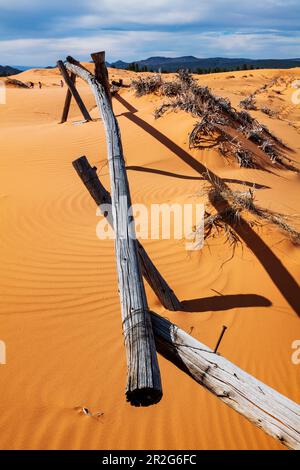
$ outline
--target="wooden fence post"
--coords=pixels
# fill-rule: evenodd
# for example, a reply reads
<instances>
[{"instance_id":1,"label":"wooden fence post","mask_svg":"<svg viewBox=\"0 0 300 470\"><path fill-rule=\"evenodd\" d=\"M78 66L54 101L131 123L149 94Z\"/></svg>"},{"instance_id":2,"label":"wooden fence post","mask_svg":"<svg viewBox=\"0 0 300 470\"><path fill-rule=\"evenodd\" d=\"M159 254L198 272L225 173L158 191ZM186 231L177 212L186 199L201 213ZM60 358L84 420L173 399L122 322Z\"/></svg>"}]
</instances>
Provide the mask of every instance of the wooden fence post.
<instances>
[{"instance_id":1,"label":"wooden fence post","mask_svg":"<svg viewBox=\"0 0 300 470\"><path fill-rule=\"evenodd\" d=\"M80 96L76 88L67 71L63 62L58 60L57 65L67 85L69 90L72 94L78 105L83 116L86 121L92 121L92 119Z\"/></svg>"},{"instance_id":2,"label":"wooden fence post","mask_svg":"<svg viewBox=\"0 0 300 470\"><path fill-rule=\"evenodd\" d=\"M126 394L127 400L136 406L147 406L158 402L162 396L161 381L148 305L139 263L133 216L130 216L131 200L124 159L119 126L112 109L111 103L102 84L86 69L78 62L68 56L66 64L66 68L80 77L89 84L93 92L105 127L108 152L108 159L110 175L112 205L113 209L113 221L115 233L115 248L117 265L120 301L121 301L122 315L128 371L128 377Z\"/></svg>"},{"instance_id":3,"label":"wooden fence post","mask_svg":"<svg viewBox=\"0 0 300 470\"><path fill-rule=\"evenodd\" d=\"M109 80L108 73L105 62L105 51L100 51L102 52L93 53L92 52L91 57L94 62L95 66L95 76L98 82L101 83L104 88L108 98L111 104L112 104L112 100L111 96Z\"/></svg>"},{"instance_id":4,"label":"wooden fence post","mask_svg":"<svg viewBox=\"0 0 300 470\"><path fill-rule=\"evenodd\" d=\"M129 384L126 397L135 405L147 405L158 401L162 394L160 386L160 376L153 350L152 339L154 333L157 349L160 353L226 404L244 416L258 427L290 449L300 449L300 406L269 387L210 349L164 318L149 312L138 267L136 241L126 235L130 230L128 222L132 222L124 210L129 208L130 197L121 144L119 129L108 98L102 85L85 69L78 63L72 59L66 67L89 83L93 91L105 125L109 155L112 192L113 222L116 233L116 252L125 339L128 360ZM97 203L98 189L95 193L95 185L90 185L90 180L98 180L95 176L95 169L91 169L87 161L79 159L74 165L79 174L82 162L90 173L80 176ZM155 369L154 375L147 373L149 366ZM143 384L143 388L132 389L133 383L137 385ZM126 202L121 203L119 196L126 196ZM138 374L139 366L143 368L141 376ZM139 338L141 340L140 349L136 346ZM151 360L147 356L146 352L150 352ZM145 378L149 379L145 384ZM145 361L141 362L143 356Z\"/></svg>"},{"instance_id":5,"label":"wooden fence post","mask_svg":"<svg viewBox=\"0 0 300 470\"><path fill-rule=\"evenodd\" d=\"M161 275L149 257L146 251L138 240L137 243L137 247L142 274L164 307L169 310L174 311L179 311L183 308L175 294ZM101 210L101 204L111 204L111 197L108 191L104 187L98 177L96 171L96 167L92 168L85 156L83 156L73 162L73 166L92 197ZM105 211L105 215L109 223L113 227L113 221L110 212Z\"/></svg>"},{"instance_id":6,"label":"wooden fence post","mask_svg":"<svg viewBox=\"0 0 300 470\"><path fill-rule=\"evenodd\" d=\"M67 91L66 97L61 122L61 124L66 122L68 118L69 112L72 96L72 94L68 86ZM76 79L76 75L72 73L70 77L70 80L73 84L75 88Z\"/></svg>"}]
</instances>

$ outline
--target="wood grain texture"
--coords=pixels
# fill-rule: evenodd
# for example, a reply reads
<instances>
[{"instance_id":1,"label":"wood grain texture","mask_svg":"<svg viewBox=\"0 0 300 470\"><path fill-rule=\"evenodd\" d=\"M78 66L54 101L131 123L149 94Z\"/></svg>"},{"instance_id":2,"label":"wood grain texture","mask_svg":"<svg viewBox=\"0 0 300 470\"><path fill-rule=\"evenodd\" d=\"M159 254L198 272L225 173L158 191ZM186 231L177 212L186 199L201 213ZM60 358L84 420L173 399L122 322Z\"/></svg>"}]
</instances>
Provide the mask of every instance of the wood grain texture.
<instances>
[{"instance_id":1,"label":"wood grain texture","mask_svg":"<svg viewBox=\"0 0 300 470\"><path fill-rule=\"evenodd\" d=\"M105 63L105 51L100 52L93 53L92 52L91 57L95 65L95 76L98 82L101 83L105 90L107 96L111 104L112 102L111 93L110 88L108 72Z\"/></svg>"},{"instance_id":2,"label":"wood grain texture","mask_svg":"<svg viewBox=\"0 0 300 470\"><path fill-rule=\"evenodd\" d=\"M113 221L115 233L115 248L118 277L119 291L122 313L123 330L127 360L128 377L126 392L127 399L133 406L146 406L159 402L162 396L161 380L146 294L140 269L133 217L130 214L131 200L123 153L119 126L104 88L90 72L73 59L68 56L66 66L70 73L74 73L89 84L94 94L105 129L107 146L110 178Z\"/></svg>"},{"instance_id":3,"label":"wood grain texture","mask_svg":"<svg viewBox=\"0 0 300 470\"><path fill-rule=\"evenodd\" d=\"M152 312L151 319L158 352L190 376L196 381L229 406L244 416L259 428L291 449L300 450L300 405L292 401L258 380L212 350L205 345L189 335L168 320Z\"/></svg>"}]
</instances>

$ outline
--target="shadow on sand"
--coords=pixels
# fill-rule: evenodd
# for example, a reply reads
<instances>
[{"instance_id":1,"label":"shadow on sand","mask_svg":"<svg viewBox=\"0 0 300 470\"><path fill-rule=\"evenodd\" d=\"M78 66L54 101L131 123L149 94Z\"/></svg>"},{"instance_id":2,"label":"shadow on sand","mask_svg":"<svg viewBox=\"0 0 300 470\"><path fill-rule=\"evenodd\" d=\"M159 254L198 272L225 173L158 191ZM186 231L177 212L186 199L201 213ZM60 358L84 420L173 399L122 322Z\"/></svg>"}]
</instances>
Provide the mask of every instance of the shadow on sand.
<instances>
[{"instance_id":1,"label":"shadow on sand","mask_svg":"<svg viewBox=\"0 0 300 470\"><path fill-rule=\"evenodd\" d=\"M223 311L235 308L263 307L268 307L273 304L266 298L262 296L254 294L238 294L236 295L224 295L188 300L181 302L182 306L182 310L186 312L195 312L218 311Z\"/></svg>"},{"instance_id":2,"label":"shadow on sand","mask_svg":"<svg viewBox=\"0 0 300 470\"><path fill-rule=\"evenodd\" d=\"M238 226L232 224L232 227L257 258L281 293L286 300L297 315L300 316L300 292L299 285L280 260L269 247L242 217ZM221 178L211 171L187 152L161 132L135 114L138 110L132 106L121 96L115 94L115 98L129 110L122 115L149 134L172 152L179 158L192 168L213 186L216 185L219 187L227 188L226 184ZM228 202L222 199L215 207L217 211L222 207L224 209L224 204L228 206Z\"/></svg>"},{"instance_id":3,"label":"shadow on sand","mask_svg":"<svg viewBox=\"0 0 300 470\"><path fill-rule=\"evenodd\" d=\"M201 181L207 180L207 178L194 176L183 175L175 173L162 170L144 167L136 166L127 166L126 169L130 171L134 171L145 172L175 178L187 180L203 180ZM270 189L270 187L256 183L235 179L222 179L226 183L232 183L244 185L252 188L255 186L256 189Z\"/></svg>"}]
</instances>

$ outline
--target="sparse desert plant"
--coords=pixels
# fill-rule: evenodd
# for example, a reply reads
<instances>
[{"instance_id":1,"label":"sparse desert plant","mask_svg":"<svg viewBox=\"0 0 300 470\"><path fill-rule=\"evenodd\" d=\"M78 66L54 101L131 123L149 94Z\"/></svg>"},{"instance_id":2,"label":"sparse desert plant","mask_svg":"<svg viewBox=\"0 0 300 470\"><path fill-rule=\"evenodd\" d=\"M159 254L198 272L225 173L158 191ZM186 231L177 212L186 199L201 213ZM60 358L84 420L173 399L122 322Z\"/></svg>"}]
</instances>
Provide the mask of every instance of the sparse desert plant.
<instances>
[{"instance_id":1,"label":"sparse desert plant","mask_svg":"<svg viewBox=\"0 0 300 470\"><path fill-rule=\"evenodd\" d=\"M181 84L177 81L166 81L162 83L161 89L162 95L168 97L173 97L179 95L177 94L181 92Z\"/></svg>"},{"instance_id":2,"label":"sparse desert plant","mask_svg":"<svg viewBox=\"0 0 300 470\"><path fill-rule=\"evenodd\" d=\"M193 130L190 135L190 147L198 148L202 146L210 145L213 146L217 144L218 146L219 153L226 158L230 159L233 155L241 167L250 168L255 168L257 165L252 156L251 152L244 148L240 141L231 135L226 129L211 123L209 117L208 113L200 122L196 123Z\"/></svg>"},{"instance_id":3,"label":"sparse desert plant","mask_svg":"<svg viewBox=\"0 0 300 470\"><path fill-rule=\"evenodd\" d=\"M180 70L173 81L166 82L157 76L137 80L132 83L138 95L155 92L170 99L162 103L155 111L155 117L159 118L166 112L170 110L182 110L191 114L199 119L190 135L189 140L191 148L207 147L208 140L211 146L218 149L220 154L228 159L234 157L240 166L261 168L269 164L273 164L280 168L287 169L298 173L300 170L293 165L285 153L289 148L271 132L266 126L260 123L245 110L238 111L233 107L228 99L214 95L208 87L200 86L194 79L191 73L185 70ZM246 144L247 140L256 145L256 149ZM234 130L235 137L231 137Z\"/></svg>"},{"instance_id":4,"label":"sparse desert plant","mask_svg":"<svg viewBox=\"0 0 300 470\"><path fill-rule=\"evenodd\" d=\"M244 99L241 101L240 100L240 105L243 109L250 110L257 110L257 108L254 96L253 95L249 95Z\"/></svg>"},{"instance_id":5,"label":"sparse desert plant","mask_svg":"<svg viewBox=\"0 0 300 470\"><path fill-rule=\"evenodd\" d=\"M260 110L260 111L269 116L272 117L276 114L274 111L267 107L262 107Z\"/></svg>"},{"instance_id":6,"label":"sparse desert plant","mask_svg":"<svg viewBox=\"0 0 300 470\"><path fill-rule=\"evenodd\" d=\"M161 88L162 84L162 79L160 75L158 74L154 74L156 75L152 75L145 77L140 77L137 79L132 81L131 86L135 91L137 96L142 96L150 93L154 93L156 92Z\"/></svg>"},{"instance_id":7,"label":"sparse desert plant","mask_svg":"<svg viewBox=\"0 0 300 470\"><path fill-rule=\"evenodd\" d=\"M177 78L180 83L187 88L191 87L195 82L191 73L188 69L180 69L177 74Z\"/></svg>"},{"instance_id":8,"label":"sparse desert plant","mask_svg":"<svg viewBox=\"0 0 300 470\"><path fill-rule=\"evenodd\" d=\"M280 229L294 244L300 245L300 232L289 223L290 217L280 213L260 207L255 201L255 187L241 191L234 191L226 186L214 181L206 192L208 200L208 206L212 208L218 208L214 214L206 211L204 223L204 236L206 239L223 233L231 246L235 246L241 241L235 228L239 227L243 214L249 219L248 222L251 226L257 225L261 225L265 223L274 225Z\"/></svg>"}]
</instances>

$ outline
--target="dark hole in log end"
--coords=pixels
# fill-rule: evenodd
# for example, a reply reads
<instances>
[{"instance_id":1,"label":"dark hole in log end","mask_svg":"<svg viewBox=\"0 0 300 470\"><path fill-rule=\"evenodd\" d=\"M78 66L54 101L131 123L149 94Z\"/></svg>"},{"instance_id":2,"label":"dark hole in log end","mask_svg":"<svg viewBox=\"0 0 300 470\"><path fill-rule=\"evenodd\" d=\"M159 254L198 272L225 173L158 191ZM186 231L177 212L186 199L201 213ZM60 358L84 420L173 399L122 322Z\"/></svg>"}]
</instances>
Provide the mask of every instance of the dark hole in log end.
<instances>
[{"instance_id":1,"label":"dark hole in log end","mask_svg":"<svg viewBox=\"0 0 300 470\"><path fill-rule=\"evenodd\" d=\"M127 391L126 396L127 401L133 406L138 407L145 407L150 406L156 404L161 400L162 396L162 391L160 390L149 388L145 388L141 389L138 389L130 391Z\"/></svg>"}]
</instances>

